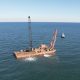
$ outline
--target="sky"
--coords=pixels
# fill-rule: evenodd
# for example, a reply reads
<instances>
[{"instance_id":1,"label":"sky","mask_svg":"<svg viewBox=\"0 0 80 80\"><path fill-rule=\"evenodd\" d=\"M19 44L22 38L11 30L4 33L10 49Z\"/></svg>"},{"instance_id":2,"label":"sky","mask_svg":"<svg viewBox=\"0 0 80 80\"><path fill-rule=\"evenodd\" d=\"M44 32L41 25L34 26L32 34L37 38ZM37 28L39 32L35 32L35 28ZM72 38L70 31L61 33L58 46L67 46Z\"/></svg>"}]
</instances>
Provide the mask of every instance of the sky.
<instances>
[{"instance_id":1,"label":"sky","mask_svg":"<svg viewBox=\"0 0 80 80\"><path fill-rule=\"evenodd\" d=\"M13 22L17 22L15 21L19 22L23 22L27 21L27 17L30 16L31 16L31 20L34 22L80 22L80 0L0 0L0 22L11 22L9 21Z\"/></svg>"}]
</instances>

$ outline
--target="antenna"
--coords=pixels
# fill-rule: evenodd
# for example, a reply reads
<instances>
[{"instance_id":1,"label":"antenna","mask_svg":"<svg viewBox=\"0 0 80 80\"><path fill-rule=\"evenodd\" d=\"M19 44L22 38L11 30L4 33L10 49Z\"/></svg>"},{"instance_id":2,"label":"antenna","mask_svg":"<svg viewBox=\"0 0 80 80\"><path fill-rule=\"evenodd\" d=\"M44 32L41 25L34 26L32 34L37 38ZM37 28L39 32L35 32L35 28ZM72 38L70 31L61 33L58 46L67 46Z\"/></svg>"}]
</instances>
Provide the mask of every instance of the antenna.
<instances>
[{"instance_id":1,"label":"antenna","mask_svg":"<svg viewBox=\"0 0 80 80\"><path fill-rule=\"evenodd\" d=\"M28 17L28 23L29 35L29 46L30 52L32 49L32 35L31 24L31 20L29 15Z\"/></svg>"}]
</instances>

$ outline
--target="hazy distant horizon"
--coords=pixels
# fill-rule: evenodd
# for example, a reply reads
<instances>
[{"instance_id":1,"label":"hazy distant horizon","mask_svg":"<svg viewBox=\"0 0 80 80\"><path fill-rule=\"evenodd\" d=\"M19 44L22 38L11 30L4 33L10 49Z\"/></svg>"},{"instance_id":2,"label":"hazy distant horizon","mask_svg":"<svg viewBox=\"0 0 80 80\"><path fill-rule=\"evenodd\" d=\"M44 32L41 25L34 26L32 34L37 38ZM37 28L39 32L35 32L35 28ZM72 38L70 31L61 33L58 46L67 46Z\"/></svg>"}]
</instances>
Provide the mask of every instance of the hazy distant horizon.
<instances>
[{"instance_id":1,"label":"hazy distant horizon","mask_svg":"<svg viewBox=\"0 0 80 80\"><path fill-rule=\"evenodd\" d=\"M80 21L73 21L67 20L69 21L64 20L60 21L62 20L52 20L48 19L50 20L46 20L42 19L44 20L38 20L40 19L36 20L31 18L31 22L67 22L76 23L80 23ZM26 19L3 19L1 20L0 18L0 22L28 22L28 18L24 18Z\"/></svg>"}]
</instances>

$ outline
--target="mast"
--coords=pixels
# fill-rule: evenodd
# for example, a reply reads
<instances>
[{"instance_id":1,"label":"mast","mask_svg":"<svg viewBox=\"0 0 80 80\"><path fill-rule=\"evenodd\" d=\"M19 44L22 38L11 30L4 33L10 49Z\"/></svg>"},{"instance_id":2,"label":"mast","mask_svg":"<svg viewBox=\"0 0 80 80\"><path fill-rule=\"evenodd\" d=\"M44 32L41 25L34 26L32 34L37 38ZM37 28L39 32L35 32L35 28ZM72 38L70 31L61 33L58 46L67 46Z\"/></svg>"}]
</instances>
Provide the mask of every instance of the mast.
<instances>
[{"instance_id":1,"label":"mast","mask_svg":"<svg viewBox=\"0 0 80 80\"><path fill-rule=\"evenodd\" d=\"M55 32L54 31L54 35L53 40L54 38L53 43L53 48L55 45L57 34L57 28Z\"/></svg>"},{"instance_id":2,"label":"mast","mask_svg":"<svg viewBox=\"0 0 80 80\"><path fill-rule=\"evenodd\" d=\"M56 40L57 34L57 28L56 30L53 34L53 37L51 42L50 45L51 48L54 48Z\"/></svg>"},{"instance_id":3,"label":"mast","mask_svg":"<svg viewBox=\"0 0 80 80\"><path fill-rule=\"evenodd\" d=\"M29 46L30 52L32 49L32 35L31 24L31 20L29 15L28 17L28 23L29 35Z\"/></svg>"}]
</instances>

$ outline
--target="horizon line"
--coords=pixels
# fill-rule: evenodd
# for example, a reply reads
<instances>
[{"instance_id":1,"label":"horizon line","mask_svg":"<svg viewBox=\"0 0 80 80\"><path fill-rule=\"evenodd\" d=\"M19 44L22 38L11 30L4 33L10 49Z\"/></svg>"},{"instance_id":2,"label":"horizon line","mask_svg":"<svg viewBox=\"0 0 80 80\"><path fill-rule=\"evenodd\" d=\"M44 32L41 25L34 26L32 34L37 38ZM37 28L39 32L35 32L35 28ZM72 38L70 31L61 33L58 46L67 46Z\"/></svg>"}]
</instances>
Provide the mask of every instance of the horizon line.
<instances>
[{"instance_id":1,"label":"horizon line","mask_svg":"<svg viewBox=\"0 0 80 80\"><path fill-rule=\"evenodd\" d=\"M70 21L72 22L68 21L70 22L66 21L30 21L33 22L49 22L53 23L51 22L56 23L80 23L80 22L74 22ZM7 23L14 22L12 23L16 22L20 22L25 23L29 21L0 21L0 23Z\"/></svg>"}]
</instances>

